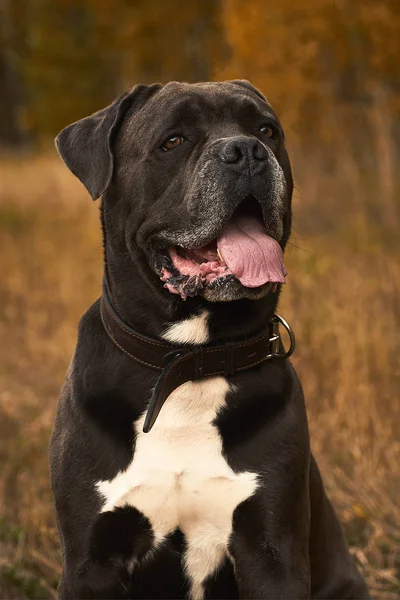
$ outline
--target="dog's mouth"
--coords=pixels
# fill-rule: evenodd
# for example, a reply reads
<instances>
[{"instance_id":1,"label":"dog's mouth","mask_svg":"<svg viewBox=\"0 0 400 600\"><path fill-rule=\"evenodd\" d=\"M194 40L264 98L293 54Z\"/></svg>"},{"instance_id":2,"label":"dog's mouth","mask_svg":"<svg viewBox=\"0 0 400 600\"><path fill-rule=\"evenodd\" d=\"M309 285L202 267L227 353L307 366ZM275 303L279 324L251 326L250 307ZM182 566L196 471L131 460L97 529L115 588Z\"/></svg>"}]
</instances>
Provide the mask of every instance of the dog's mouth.
<instances>
[{"instance_id":1,"label":"dog's mouth","mask_svg":"<svg viewBox=\"0 0 400 600\"><path fill-rule=\"evenodd\" d=\"M168 256L164 257L161 273L161 279L164 283L164 287L173 294L179 294L183 299L199 294L207 288L226 283L234 278L247 288L259 288L269 282L273 291L279 283L284 283L287 272L284 265L282 249L277 240L267 234L266 229L259 210L244 210L240 208L232 217L217 238L201 248L185 248L178 246L168 248Z\"/></svg>"}]
</instances>

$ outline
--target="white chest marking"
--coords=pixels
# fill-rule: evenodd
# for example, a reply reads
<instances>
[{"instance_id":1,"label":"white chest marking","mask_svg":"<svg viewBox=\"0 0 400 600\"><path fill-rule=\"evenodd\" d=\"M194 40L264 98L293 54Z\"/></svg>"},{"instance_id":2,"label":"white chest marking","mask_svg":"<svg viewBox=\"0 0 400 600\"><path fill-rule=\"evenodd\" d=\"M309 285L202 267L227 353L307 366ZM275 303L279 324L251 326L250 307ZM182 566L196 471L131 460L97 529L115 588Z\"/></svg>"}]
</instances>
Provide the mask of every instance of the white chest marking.
<instances>
[{"instance_id":1,"label":"white chest marking","mask_svg":"<svg viewBox=\"0 0 400 600\"><path fill-rule=\"evenodd\" d=\"M98 481L97 488L104 499L102 512L112 510L117 506L130 505L136 507L150 520L157 543L161 543L165 537L179 527L185 536L187 547L184 558L185 571L191 583L191 600L202 600L204 596L204 580L214 573L226 555L232 524L232 515L237 505L252 495L257 488L257 475L250 472L235 473L228 465L222 453L222 441L213 422L218 412L224 405L229 383L221 376L198 381L185 383L174 391L166 401L151 431L146 434L142 432L144 415L133 424L137 437L133 460L126 470L117 474L111 481Z\"/></svg>"},{"instance_id":2,"label":"white chest marking","mask_svg":"<svg viewBox=\"0 0 400 600\"><path fill-rule=\"evenodd\" d=\"M162 336L166 340L175 343L206 344L209 340L208 321L209 313L206 309L198 315L194 315L188 319L177 322L169 326Z\"/></svg>"}]
</instances>

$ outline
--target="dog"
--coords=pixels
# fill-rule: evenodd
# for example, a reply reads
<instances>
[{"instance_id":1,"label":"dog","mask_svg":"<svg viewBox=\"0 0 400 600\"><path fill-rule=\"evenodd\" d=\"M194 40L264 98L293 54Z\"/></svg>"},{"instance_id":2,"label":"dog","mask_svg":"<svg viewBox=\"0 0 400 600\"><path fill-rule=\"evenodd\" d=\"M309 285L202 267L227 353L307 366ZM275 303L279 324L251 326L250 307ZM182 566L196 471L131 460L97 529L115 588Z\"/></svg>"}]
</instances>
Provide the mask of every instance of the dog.
<instances>
[{"instance_id":1,"label":"dog","mask_svg":"<svg viewBox=\"0 0 400 600\"><path fill-rule=\"evenodd\" d=\"M286 273L282 257L291 229L292 174L280 120L264 96L245 79L216 83L138 85L104 109L65 128L56 139L57 150L67 167L81 180L94 200L102 196L101 212L104 252L104 280L102 297L92 305L80 321L77 345L60 397L50 445L51 480L62 546L63 570L59 585L59 599L106 598L244 598L248 599L369 598L367 587L355 568L311 451L302 387L279 337L282 329L292 330L275 312Z\"/></svg>"}]
</instances>

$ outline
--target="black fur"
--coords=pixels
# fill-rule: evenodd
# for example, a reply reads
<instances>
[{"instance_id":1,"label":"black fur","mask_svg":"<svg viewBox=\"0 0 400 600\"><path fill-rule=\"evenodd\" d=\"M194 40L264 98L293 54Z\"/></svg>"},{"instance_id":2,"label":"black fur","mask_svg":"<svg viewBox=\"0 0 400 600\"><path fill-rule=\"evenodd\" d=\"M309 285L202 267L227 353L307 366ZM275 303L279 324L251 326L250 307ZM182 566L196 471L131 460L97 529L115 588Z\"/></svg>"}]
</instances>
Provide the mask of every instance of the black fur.
<instances>
[{"instance_id":1,"label":"black fur","mask_svg":"<svg viewBox=\"0 0 400 600\"><path fill-rule=\"evenodd\" d=\"M212 342L240 340L264 329L277 307L280 290L253 295L235 282L224 290L205 290L185 302L162 287L159 270L169 245L202 246L214 238L238 207L250 197L259 204L268 233L278 236L283 249L290 235L292 176L279 120L263 96L247 82L237 81L215 84L139 86L104 110L67 128L57 139L58 150L69 168L82 180L94 199L103 192L102 221L104 241L105 275L114 305L121 318L142 333L158 338L168 323L178 322L206 308L210 313L209 325ZM59 589L59 598L187 598L189 587L181 564L186 541L178 529L153 551L153 536L150 522L135 509L128 507L100 514L101 502L95 488L96 481L111 479L130 464L136 447L132 423L144 412L158 373L131 360L113 344L102 327L98 300L81 319L77 348L60 399L51 445L51 476L62 543L64 567ZM214 421L222 438L224 456L234 472L253 471L259 474L259 485L255 494L235 509L229 550L236 567L228 559L205 583L206 598L368 598L367 588L355 569L310 450L306 415L301 385L289 361L277 359L231 377L234 390L228 394L225 407ZM254 166L250 158L244 169L232 169L218 157L228 137L268 145L268 156L275 156L285 177L285 196L280 209L273 191L277 176L270 159ZM170 153L160 149L166 138L180 134L186 141ZM272 140L260 139L259 126L272 122L278 135Z\"/></svg>"}]
</instances>

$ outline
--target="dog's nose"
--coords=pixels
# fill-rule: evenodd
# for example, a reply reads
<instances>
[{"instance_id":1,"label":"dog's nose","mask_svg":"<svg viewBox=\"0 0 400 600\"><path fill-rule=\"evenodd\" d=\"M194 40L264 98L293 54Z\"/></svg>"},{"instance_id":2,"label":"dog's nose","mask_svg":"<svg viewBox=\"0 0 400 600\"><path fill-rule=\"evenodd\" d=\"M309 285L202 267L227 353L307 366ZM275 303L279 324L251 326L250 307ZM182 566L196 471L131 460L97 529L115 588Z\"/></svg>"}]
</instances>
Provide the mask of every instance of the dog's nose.
<instances>
[{"instance_id":1,"label":"dog's nose","mask_svg":"<svg viewBox=\"0 0 400 600\"><path fill-rule=\"evenodd\" d=\"M259 161L266 161L268 156L265 146L258 140L254 138L242 137L236 137L238 138L233 138L225 142L218 152L220 159L225 163L232 163L237 164L245 161L248 158L251 162L254 158Z\"/></svg>"}]
</instances>

